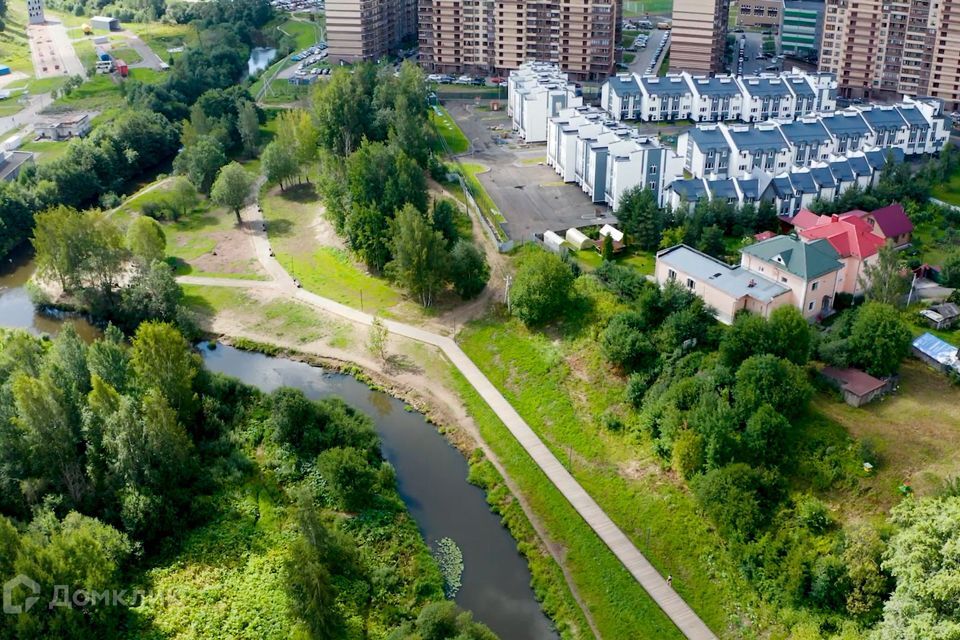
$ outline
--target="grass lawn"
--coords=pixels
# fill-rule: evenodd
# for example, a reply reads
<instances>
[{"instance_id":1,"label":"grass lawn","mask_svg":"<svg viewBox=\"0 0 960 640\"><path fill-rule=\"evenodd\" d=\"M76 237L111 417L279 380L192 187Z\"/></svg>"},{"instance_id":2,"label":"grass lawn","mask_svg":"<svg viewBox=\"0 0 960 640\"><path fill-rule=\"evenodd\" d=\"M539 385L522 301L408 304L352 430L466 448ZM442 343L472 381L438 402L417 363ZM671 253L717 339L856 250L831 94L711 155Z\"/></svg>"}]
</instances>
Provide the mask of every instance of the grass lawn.
<instances>
[{"instance_id":1,"label":"grass lawn","mask_svg":"<svg viewBox=\"0 0 960 640\"><path fill-rule=\"evenodd\" d=\"M658 76L666 76L669 70L669 66L670 62L669 51L664 58L658 70Z\"/></svg>"},{"instance_id":2,"label":"grass lawn","mask_svg":"<svg viewBox=\"0 0 960 640\"><path fill-rule=\"evenodd\" d=\"M776 629L778 624L729 559L721 539L698 512L695 501L683 486L662 471L650 446L638 443L628 435L610 432L598 424L597 416L605 410L623 411L623 383L607 366L589 329L564 338L528 331L515 318L493 317L469 325L459 336L462 347L559 458L571 467L575 477L663 575L672 574L674 586L718 636L751 637L748 626L758 631ZM572 563L589 576L586 589L605 638L669 637L655 627L657 619L641 605L646 596L634 581L621 582L615 565L597 566L599 556L572 552L590 545L591 533L575 527L583 522L574 516L564 515L559 501L545 509L556 510L557 539L567 548ZM605 291L595 297L595 308L609 314L621 306ZM546 501L549 493L546 482L530 480L530 490ZM535 473L527 462L520 473L521 479ZM507 437L486 437L500 447Z\"/></svg>"},{"instance_id":3,"label":"grass lawn","mask_svg":"<svg viewBox=\"0 0 960 640\"><path fill-rule=\"evenodd\" d=\"M310 23L297 20L287 20L276 26L276 28L285 33L291 35L295 38L297 51L301 51L316 44L321 33L321 26Z\"/></svg>"},{"instance_id":4,"label":"grass lawn","mask_svg":"<svg viewBox=\"0 0 960 640\"><path fill-rule=\"evenodd\" d=\"M97 74L92 77L76 88L67 96L60 98L53 103L54 107L77 109L91 109L102 110L122 103L124 99L121 93L120 83L114 80L112 76L107 74Z\"/></svg>"},{"instance_id":5,"label":"grass lawn","mask_svg":"<svg viewBox=\"0 0 960 640\"><path fill-rule=\"evenodd\" d=\"M8 99L7 101L0 103L0 117L6 117L14 115L23 109L23 105L19 103L14 99Z\"/></svg>"},{"instance_id":6,"label":"grass lawn","mask_svg":"<svg viewBox=\"0 0 960 640\"><path fill-rule=\"evenodd\" d=\"M304 288L317 294L368 312L383 312L398 304L402 298L386 282L365 272L343 249L322 245L316 240L314 227L320 208L319 198L311 185L301 185L282 192L265 190L261 197L261 203L268 226L268 232L278 260L294 277L300 280Z\"/></svg>"},{"instance_id":7,"label":"grass lawn","mask_svg":"<svg viewBox=\"0 0 960 640\"><path fill-rule=\"evenodd\" d=\"M614 262L626 266L631 266L644 275L653 275L655 266L655 254L638 249L629 248L614 256ZM584 250L574 251L573 255L581 265L590 270L598 268L602 263L602 255L591 247Z\"/></svg>"},{"instance_id":8,"label":"grass lawn","mask_svg":"<svg viewBox=\"0 0 960 640\"><path fill-rule=\"evenodd\" d=\"M37 154L35 159L37 164L46 164L62 157L66 152L68 148L69 142L65 141L30 141L20 145L19 150L31 151Z\"/></svg>"},{"instance_id":9,"label":"grass lawn","mask_svg":"<svg viewBox=\"0 0 960 640\"><path fill-rule=\"evenodd\" d=\"M136 50L130 47L111 48L110 54L116 59L122 60L129 64L135 64L141 62L142 58Z\"/></svg>"},{"instance_id":10,"label":"grass lawn","mask_svg":"<svg viewBox=\"0 0 960 640\"><path fill-rule=\"evenodd\" d=\"M8 66L14 71L18 71L32 76L34 71L26 31L26 3L14 2L9 2L7 12L3 20L5 27L0 34L0 62Z\"/></svg>"},{"instance_id":11,"label":"grass lawn","mask_svg":"<svg viewBox=\"0 0 960 640\"><path fill-rule=\"evenodd\" d=\"M625 64L629 64L633 62L637 56L633 53L624 53L623 56L623 61Z\"/></svg>"},{"instance_id":12,"label":"grass lawn","mask_svg":"<svg viewBox=\"0 0 960 640\"><path fill-rule=\"evenodd\" d=\"M309 94L312 86L293 85L285 79L273 79L262 100L266 104L280 104L292 102L302 99Z\"/></svg>"},{"instance_id":13,"label":"grass lawn","mask_svg":"<svg viewBox=\"0 0 960 640\"><path fill-rule=\"evenodd\" d=\"M946 182L935 185L932 190L932 196L937 199L960 207L960 172L955 172Z\"/></svg>"},{"instance_id":14,"label":"grass lawn","mask_svg":"<svg viewBox=\"0 0 960 640\"><path fill-rule=\"evenodd\" d=\"M819 394L813 402L814 413L830 419L843 427L854 437L871 442L881 460L870 477L861 479L858 486L848 494L842 493L832 496L836 507L847 521L881 516L902 498L897 487L904 482L909 483L918 495L928 495L937 490L944 479L957 476L960 465L960 390L945 377L912 357L902 364L899 392L859 408L851 407L831 395Z\"/></svg>"},{"instance_id":15,"label":"grass lawn","mask_svg":"<svg viewBox=\"0 0 960 640\"><path fill-rule=\"evenodd\" d=\"M486 166L474 163L463 163L459 166L464 170L464 179L482 214L490 222L498 236L502 239L507 238L498 223L506 221L504 217L496 207L494 203L476 175L490 170Z\"/></svg>"},{"instance_id":16,"label":"grass lawn","mask_svg":"<svg viewBox=\"0 0 960 640\"><path fill-rule=\"evenodd\" d=\"M625 18L634 17L642 17L648 14L662 15L669 16L672 12L673 4L673 0L625 0L623 7L623 14Z\"/></svg>"},{"instance_id":17,"label":"grass lawn","mask_svg":"<svg viewBox=\"0 0 960 640\"><path fill-rule=\"evenodd\" d=\"M465 153L469 148L469 142L459 127L444 107L440 106L434 106L429 115L430 121L434 128L446 144L446 148L454 155Z\"/></svg>"},{"instance_id":18,"label":"grass lawn","mask_svg":"<svg viewBox=\"0 0 960 640\"><path fill-rule=\"evenodd\" d=\"M131 23L124 26L140 37L163 61L168 62L180 54L170 54L167 49L187 46L197 41L197 30L189 24L143 23Z\"/></svg>"}]
</instances>

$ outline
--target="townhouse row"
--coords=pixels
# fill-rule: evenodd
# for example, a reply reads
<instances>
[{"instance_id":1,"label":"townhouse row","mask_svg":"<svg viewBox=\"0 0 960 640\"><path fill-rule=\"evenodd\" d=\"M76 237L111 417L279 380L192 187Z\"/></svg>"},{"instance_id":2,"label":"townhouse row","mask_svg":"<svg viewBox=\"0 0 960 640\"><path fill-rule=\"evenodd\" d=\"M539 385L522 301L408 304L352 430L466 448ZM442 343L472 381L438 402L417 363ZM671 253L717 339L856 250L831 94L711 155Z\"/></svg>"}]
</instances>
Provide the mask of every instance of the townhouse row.
<instances>
[{"instance_id":1,"label":"townhouse row","mask_svg":"<svg viewBox=\"0 0 960 640\"><path fill-rule=\"evenodd\" d=\"M546 142L547 121L549 117L557 115L562 109L583 106L583 99L579 87L569 81L567 74L563 72L554 64L543 62L526 62L518 69L511 72L508 77L508 101L507 110L512 119L512 127L519 137L529 143Z\"/></svg>"},{"instance_id":2,"label":"townhouse row","mask_svg":"<svg viewBox=\"0 0 960 640\"><path fill-rule=\"evenodd\" d=\"M793 167L809 167L832 158L874 149L887 150L898 149L907 157L938 153L949 139L949 129L942 114L942 104L938 100L905 98L903 102L892 106L869 105L852 107L842 111L803 116L791 121L775 120L749 125L719 123L700 124L678 136L678 153L684 157L684 168L695 177L731 177L758 170L776 174L784 172Z\"/></svg>"},{"instance_id":3,"label":"townhouse row","mask_svg":"<svg viewBox=\"0 0 960 640\"><path fill-rule=\"evenodd\" d=\"M604 203L616 210L624 193L635 186L652 189L662 207L665 203L666 188L673 181L683 176L683 160L672 148L662 145L658 139L640 135L634 127L615 121L604 111L595 107L580 107L561 111L547 122L547 150L546 161L564 181L578 184L594 203Z\"/></svg>"},{"instance_id":4,"label":"townhouse row","mask_svg":"<svg viewBox=\"0 0 960 640\"><path fill-rule=\"evenodd\" d=\"M795 69L777 74L767 73L751 76L718 75L714 77L694 76L686 72L659 77L635 74L619 74L608 79L601 88L601 106L616 119L648 122L690 120L697 122L716 122L737 120L745 122L759 122L775 118L795 119L807 114L826 113L836 110L837 83L834 75L826 73L809 73Z\"/></svg>"}]
</instances>

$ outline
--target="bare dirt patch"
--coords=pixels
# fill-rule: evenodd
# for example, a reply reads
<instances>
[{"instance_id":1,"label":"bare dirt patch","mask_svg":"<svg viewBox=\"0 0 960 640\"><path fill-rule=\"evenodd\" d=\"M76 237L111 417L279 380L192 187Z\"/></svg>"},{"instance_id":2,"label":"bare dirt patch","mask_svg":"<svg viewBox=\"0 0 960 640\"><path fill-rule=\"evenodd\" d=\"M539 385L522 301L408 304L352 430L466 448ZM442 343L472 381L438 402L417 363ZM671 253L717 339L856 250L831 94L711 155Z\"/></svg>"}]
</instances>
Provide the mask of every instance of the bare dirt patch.
<instances>
[{"instance_id":1,"label":"bare dirt patch","mask_svg":"<svg viewBox=\"0 0 960 640\"><path fill-rule=\"evenodd\" d=\"M189 261L195 271L210 273L227 274L266 276L265 272L257 259L248 237L238 229L224 232L212 232L209 237L215 242L214 248L209 252L203 254Z\"/></svg>"}]
</instances>

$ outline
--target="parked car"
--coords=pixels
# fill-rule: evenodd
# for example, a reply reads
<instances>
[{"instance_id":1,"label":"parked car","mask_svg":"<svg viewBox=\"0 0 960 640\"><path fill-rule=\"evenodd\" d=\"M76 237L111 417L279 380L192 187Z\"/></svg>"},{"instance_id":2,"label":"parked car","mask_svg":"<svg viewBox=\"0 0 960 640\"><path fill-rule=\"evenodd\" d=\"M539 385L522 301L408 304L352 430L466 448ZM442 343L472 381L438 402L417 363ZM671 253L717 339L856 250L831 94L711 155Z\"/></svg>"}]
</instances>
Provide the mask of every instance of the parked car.
<instances>
[{"instance_id":1,"label":"parked car","mask_svg":"<svg viewBox=\"0 0 960 640\"><path fill-rule=\"evenodd\" d=\"M468 85L473 84L473 78L467 75L463 75L453 80L453 84L464 85Z\"/></svg>"}]
</instances>

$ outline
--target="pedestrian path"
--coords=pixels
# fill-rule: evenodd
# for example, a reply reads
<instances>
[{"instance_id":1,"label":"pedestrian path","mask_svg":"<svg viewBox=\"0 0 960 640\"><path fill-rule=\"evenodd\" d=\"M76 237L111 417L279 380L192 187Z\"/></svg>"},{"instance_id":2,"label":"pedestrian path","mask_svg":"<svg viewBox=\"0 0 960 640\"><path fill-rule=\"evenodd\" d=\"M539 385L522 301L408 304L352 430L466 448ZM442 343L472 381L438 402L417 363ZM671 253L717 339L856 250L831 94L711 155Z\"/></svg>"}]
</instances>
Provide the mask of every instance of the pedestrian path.
<instances>
[{"instance_id":1,"label":"pedestrian path","mask_svg":"<svg viewBox=\"0 0 960 640\"><path fill-rule=\"evenodd\" d=\"M383 318L384 325L391 333L437 347L443 352L490 407L537 465L687 638L691 640L712 640L716 637L694 611L673 589L568 471L494 385L452 339L421 328ZM268 287L276 289L311 306L363 325L371 325L374 319L372 315L301 289L272 254L259 206L253 205L244 209L243 218L251 234L251 239L258 257L266 270L276 280L272 282L193 277L178 278L180 282L211 286Z\"/></svg>"}]
</instances>

